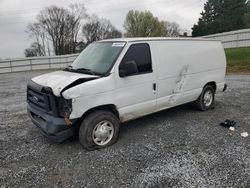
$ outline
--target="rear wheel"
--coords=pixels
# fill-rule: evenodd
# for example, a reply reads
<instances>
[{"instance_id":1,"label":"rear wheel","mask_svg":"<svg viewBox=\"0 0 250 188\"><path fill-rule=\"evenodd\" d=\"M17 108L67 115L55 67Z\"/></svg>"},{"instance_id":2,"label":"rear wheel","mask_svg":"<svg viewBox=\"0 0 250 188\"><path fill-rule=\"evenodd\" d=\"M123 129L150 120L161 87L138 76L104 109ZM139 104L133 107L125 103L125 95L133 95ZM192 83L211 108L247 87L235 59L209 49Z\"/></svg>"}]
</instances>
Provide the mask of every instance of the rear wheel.
<instances>
[{"instance_id":1,"label":"rear wheel","mask_svg":"<svg viewBox=\"0 0 250 188\"><path fill-rule=\"evenodd\" d=\"M214 88L210 85L206 85L203 89L203 90L200 96L197 100L196 103L196 105L200 110L205 111L206 111L212 108L214 104L215 94Z\"/></svg>"},{"instance_id":2,"label":"rear wheel","mask_svg":"<svg viewBox=\"0 0 250 188\"><path fill-rule=\"evenodd\" d=\"M98 110L88 115L83 121L80 127L79 132L79 139L84 148L88 150L92 150L104 148L109 146L116 142L118 138L119 130L119 121L117 117L112 113L108 111L106 111Z\"/></svg>"}]
</instances>

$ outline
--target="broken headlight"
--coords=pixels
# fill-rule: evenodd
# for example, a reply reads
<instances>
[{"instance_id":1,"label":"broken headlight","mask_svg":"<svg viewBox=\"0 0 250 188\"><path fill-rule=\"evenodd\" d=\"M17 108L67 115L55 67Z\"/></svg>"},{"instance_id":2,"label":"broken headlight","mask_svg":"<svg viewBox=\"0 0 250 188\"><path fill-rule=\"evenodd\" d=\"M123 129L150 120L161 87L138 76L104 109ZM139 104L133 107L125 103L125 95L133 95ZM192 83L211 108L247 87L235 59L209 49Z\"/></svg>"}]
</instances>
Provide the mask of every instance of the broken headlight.
<instances>
[{"instance_id":1,"label":"broken headlight","mask_svg":"<svg viewBox=\"0 0 250 188\"><path fill-rule=\"evenodd\" d=\"M72 100L70 99L68 100L61 97L60 98L59 97L57 101L58 107L57 105L58 109L58 113L60 117L69 117L72 111Z\"/></svg>"}]
</instances>

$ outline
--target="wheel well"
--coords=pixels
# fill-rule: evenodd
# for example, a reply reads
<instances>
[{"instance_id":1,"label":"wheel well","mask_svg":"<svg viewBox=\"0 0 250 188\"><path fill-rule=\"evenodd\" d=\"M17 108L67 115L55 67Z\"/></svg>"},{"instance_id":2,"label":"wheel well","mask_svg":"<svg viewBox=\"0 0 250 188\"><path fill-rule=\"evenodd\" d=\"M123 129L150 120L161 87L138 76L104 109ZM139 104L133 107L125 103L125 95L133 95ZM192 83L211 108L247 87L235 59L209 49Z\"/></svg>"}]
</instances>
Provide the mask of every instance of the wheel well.
<instances>
[{"instance_id":1,"label":"wheel well","mask_svg":"<svg viewBox=\"0 0 250 188\"><path fill-rule=\"evenodd\" d=\"M216 92L217 87L216 86L216 82L212 81L214 82L210 82L205 85L205 86L209 85L213 87L214 91Z\"/></svg>"},{"instance_id":2,"label":"wheel well","mask_svg":"<svg viewBox=\"0 0 250 188\"><path fill-rule=\"evenodd\" d=\"M81 118L82 121L87 115L88 115L94 111L99 110L104 110L112 112L118 119L120 119L119 117L119 113L115 105L111 104L106 105L98 106L88 110L89 111L85 112Z\"/></svg>"}]
</instances>

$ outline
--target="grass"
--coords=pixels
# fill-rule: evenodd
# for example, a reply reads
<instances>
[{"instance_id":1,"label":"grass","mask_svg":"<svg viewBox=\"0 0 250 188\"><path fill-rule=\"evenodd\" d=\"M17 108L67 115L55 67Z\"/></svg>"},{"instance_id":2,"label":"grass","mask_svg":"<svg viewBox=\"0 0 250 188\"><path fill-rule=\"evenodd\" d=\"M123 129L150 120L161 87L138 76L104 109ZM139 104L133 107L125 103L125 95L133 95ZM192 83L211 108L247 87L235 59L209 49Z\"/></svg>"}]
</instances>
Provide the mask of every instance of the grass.
<instances>
[{"instance_id":1,"label":"grass","mask_svg":"<svg viewBox=\"0 0 250 188\"><path fill-rule=\"evenodd\" d=\"M236 48L232 49L225 49L225 51L227 59L227 67L228 65L227 72L230 73L250 73L250 48Z\"/></svg>"}]
</instances>

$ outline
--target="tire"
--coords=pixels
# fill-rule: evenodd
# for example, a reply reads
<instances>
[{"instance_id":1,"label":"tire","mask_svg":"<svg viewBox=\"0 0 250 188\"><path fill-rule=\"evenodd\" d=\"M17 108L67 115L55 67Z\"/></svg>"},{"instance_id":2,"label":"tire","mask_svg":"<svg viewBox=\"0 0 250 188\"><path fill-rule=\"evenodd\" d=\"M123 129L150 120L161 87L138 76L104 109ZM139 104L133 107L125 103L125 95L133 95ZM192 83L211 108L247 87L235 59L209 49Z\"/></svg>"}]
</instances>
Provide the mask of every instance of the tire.
<instances>
[{"instance_id":1,"label":"tire","mask_svg":"<svg viewBox=\"0 0 250 188\"><path fill-rule=\"evenodd\" d=\"M93 112L86 117L81 124L79 131L79 140L81 144L85 149L89 150L93 150L105 148L112 145L113 144L118 140L119 130L119 121L117 117L112 113L108 111L100 110Z\"/></svg>"},{"instance_id":2,"label":"tire","mask_svg":"<svg viewBox=\"0 0 250 188\"><path fill-rule=\"evenodd\" d=\"M206 111L212 109L212 108L214 104L215 96L215 92L214 88L210 85L206 85L203 89L201 95L199 97L196 101L196 105L198 109L202 111Z\"/></svg>"}]
</instances>

